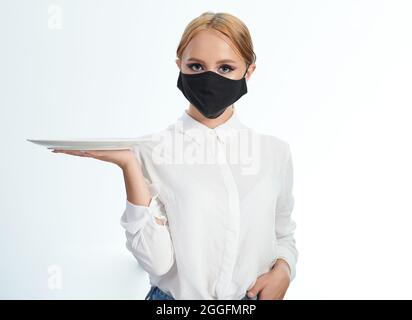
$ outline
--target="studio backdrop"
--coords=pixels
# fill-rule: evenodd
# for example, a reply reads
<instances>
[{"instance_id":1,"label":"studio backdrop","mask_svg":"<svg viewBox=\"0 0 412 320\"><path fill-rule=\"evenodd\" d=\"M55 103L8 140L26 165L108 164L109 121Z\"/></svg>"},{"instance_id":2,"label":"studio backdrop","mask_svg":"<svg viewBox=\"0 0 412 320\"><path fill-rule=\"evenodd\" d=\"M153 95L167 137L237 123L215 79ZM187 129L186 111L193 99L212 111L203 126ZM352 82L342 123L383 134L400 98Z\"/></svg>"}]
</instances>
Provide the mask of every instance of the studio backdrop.
<instances>
[{"instance_id":1,"label":"studio backdrop","mask_svg":"<svg viewBox=\"0 0 412 320\"><path fill-rule=\"evenodd\" d=\"M91 159L52 153L26 139L105 137L135 138L163 129L175 121L189 105L176 86L178 71L175 61L177 46L184 28L191 19L206 11L233 13L247 24L254 42L257 68L248 84L249 93L236 103L237 113L244 123L264 133L277 136L290 144L293 156L295 206L293 215L297 225L295 236L299 255L296 277L287 292L286 299L411 298L412 274L411 242L412 206L410 200L411 163L412 53L412 2L399 0L295 1L220 1L2 0L0 4L0 154L0 299L143 299L149 288L149 277L126 248L124 231L120 225L126 197L122 171L114 165Z\"/></svg>"}]
</instances>

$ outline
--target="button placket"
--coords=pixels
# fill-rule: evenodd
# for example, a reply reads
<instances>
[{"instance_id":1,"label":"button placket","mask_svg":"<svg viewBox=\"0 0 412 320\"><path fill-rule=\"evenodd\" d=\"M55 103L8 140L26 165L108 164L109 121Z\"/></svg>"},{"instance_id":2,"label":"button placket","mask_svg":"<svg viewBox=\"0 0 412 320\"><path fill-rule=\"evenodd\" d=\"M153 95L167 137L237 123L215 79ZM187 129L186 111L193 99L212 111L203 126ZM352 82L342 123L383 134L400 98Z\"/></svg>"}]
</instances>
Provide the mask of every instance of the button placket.
<instances>
[{"instance_id":1,"label":"button placket","mask_svg":"<svg viewBox=\"0 0 412 320\"><path fill-rule=\"evenodd\" d=\"M223 260L222 263L220 273L216 286L216 293L219 298L223 298L230 294L230 284L232 279L233 271L235 267L237 253L238 249L240 226L240 218L239 195L235 180L226 156L226 145L220 139L217 144L217 150L219 162L218 164L220 168L224 182L228 195L229 209L225 221L225 227Z\"/></svg>"}]
</instances>

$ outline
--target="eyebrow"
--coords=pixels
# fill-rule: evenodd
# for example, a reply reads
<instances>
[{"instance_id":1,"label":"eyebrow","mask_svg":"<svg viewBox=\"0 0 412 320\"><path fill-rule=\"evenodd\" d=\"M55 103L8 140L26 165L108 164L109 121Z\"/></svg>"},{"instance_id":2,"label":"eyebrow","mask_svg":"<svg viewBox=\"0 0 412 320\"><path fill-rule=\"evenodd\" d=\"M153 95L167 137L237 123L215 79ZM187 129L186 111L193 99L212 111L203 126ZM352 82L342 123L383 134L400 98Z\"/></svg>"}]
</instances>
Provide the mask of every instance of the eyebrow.
<instances>
[{"instance_id":1,"label":"eyebrow","mask_svg":"<svg viewBox=\"0 0 412 320\"><path fill-rule=\"evenodd\" d=\"M217 63L236 63L236 61L229 59L225 59L217 61ZM186 60L188 61L196 61L200 62L204 64L206 64L203 60L193 57L191 57Z\"/></svg>"}]
</instances>

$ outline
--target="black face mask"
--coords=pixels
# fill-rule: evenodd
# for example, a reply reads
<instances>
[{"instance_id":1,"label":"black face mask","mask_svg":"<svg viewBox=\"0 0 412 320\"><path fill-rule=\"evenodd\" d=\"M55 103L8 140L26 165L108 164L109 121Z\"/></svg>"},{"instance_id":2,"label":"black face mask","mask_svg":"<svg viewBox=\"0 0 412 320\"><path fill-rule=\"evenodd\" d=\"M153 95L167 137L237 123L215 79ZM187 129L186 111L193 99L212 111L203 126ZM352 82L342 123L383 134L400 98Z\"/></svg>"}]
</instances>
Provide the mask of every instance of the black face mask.
<instances>
[{"instance_id":1,"label":"black face mask","mask_svg":"<svg viewBox=\"0 0 412 320\"><path fill-rule=\"evenodd\" d=\"M212 71L207 71L195 74L185 74L180 71L177 85L189 102L194 106L207 118L212 119L219 117L225 110L242 96L247 93L247 88L245 76L249 65L248 65L244 75L241 79L237 80L230 79L220 75Z\"/></svg>"}]
</instances>

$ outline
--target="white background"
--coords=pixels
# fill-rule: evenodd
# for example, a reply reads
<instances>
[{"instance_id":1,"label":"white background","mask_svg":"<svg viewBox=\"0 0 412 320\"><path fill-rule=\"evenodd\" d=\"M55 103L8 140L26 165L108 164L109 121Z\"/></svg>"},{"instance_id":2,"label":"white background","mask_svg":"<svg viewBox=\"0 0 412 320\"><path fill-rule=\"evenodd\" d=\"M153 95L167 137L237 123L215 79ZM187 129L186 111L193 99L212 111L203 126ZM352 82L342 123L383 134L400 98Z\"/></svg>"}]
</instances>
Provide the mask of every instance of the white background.
<instances>
[{"instance_id":1,"label":"white background","mask_svg":"<svg viewBox=\"0 0 412 320\"><path fill-rule=\"evenodd\" d=\"M0 165L0 299L114 298L143 299L149 288L148 277L125 247L125 238L119 220L125 206L126 195L121 170L114 165L93 159L52 153L25 140L42 138L115 137L137 137L163 128L175 121L189 105L176 86L178 71L175 61L175 51L184 28L190 20L207 10L232 13L244 21L251 32L257 56L257 68L248 84L249 92L236 103L239 116L245 124L289 141L293 153L296 203L293 215L297 223L296 237L299 254L296 277L287 292L286 299L377 299L412 298L411 217L411 168L412 2L399 0L317 1L115 1L67 0L31 1L1 0L0 5L0 146L1 152ZM61 271L61 288L48 288L53 265ZM52 18L61 13L59 22Z\"/></svg>"}]
</instances>

